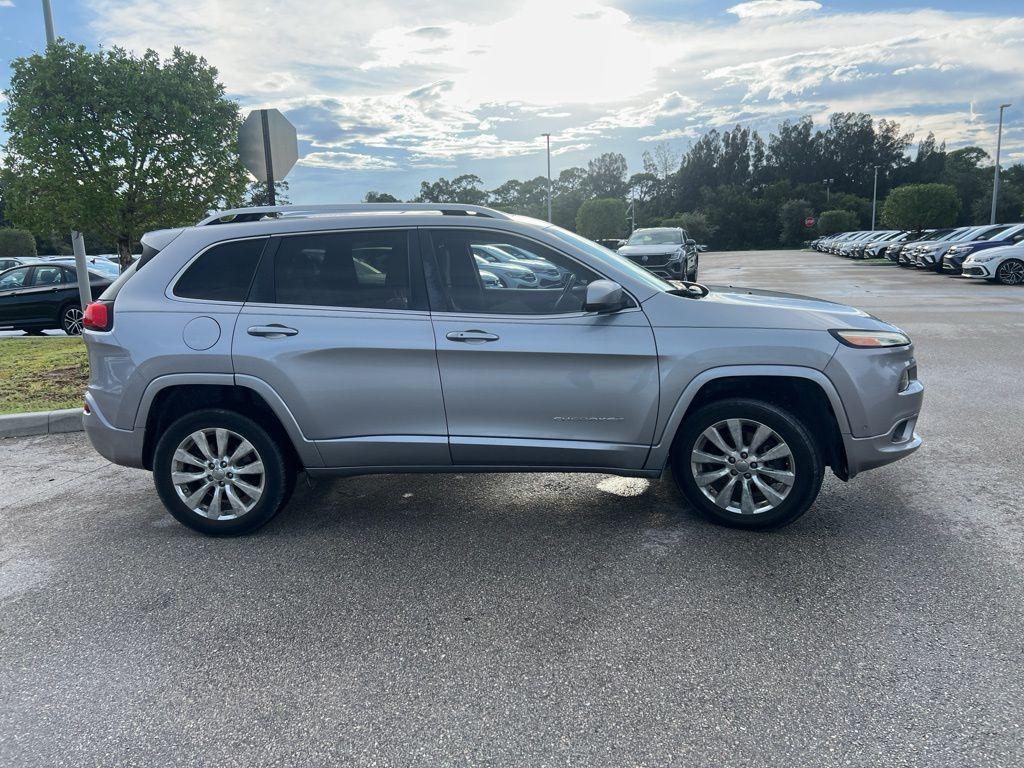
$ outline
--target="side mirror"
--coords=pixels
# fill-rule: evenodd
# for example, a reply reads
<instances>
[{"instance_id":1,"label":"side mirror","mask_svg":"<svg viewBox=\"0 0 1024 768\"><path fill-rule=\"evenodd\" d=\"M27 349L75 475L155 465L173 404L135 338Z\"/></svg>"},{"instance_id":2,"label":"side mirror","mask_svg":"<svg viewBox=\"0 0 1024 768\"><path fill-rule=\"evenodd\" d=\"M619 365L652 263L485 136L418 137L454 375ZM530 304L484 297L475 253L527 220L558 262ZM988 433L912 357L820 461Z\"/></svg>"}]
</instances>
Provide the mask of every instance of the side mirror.
<instances>
[{"instance_id":1,"label":"side mirror","mask_svg":"<svg viewBox=\"0 0 1024 768\"><path fill-rule=\"evenodd\" d=\"M623 289L618 283L608 280L596 280L587 285L584 311L591 312L605 313L618 311L623 305Z\"/></svg>"}]
</instances>

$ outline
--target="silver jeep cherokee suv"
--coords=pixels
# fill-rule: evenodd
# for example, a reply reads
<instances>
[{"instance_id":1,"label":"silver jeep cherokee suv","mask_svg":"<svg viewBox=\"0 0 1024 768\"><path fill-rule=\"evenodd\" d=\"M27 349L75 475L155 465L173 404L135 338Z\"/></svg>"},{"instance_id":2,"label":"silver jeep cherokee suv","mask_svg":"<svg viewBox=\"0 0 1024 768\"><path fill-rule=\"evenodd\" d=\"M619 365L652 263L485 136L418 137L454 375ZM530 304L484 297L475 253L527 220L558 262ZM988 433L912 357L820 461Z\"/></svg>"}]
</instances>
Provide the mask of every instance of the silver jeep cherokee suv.
<instances>
[{"instance_id":1,"label":"silver jeep cherokee suv","mask_svg":"<svg viewBox=\"0 0 1024 768\"><path fill-rule=\"evenodd\" d=\"M848 306L780 293L667 282L599 245L544 222L472 206L392 204L238 209L214 215L194 227L148 233L142 257L85 313L91 377L85 397L85 428L96 450L115 463L151 470L165 507L182 523L208 534L240 534L264 524L286 503L299 470L314 476L396 472L592 471L656 478L669 466L689 504L715 522L747 528L775 527L803 515L818 494L826 465L843 479L906 456L921 445L914 429L922 400L912 346L901 330ZM560 268L561 285L511 288L482 280L473 249L485 245L509 246Z\"/></svg>"}]
</instances>

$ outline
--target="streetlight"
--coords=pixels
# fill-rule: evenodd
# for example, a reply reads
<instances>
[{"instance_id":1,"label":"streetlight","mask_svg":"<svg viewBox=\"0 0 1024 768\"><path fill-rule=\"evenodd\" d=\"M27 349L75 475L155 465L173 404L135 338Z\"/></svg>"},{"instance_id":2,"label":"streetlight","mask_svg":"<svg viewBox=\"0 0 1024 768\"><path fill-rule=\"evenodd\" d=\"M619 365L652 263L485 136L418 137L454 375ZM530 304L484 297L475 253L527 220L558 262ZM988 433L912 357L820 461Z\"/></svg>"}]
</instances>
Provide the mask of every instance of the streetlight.
<instances>
[{"instance_id":1,"label":"streetlight","mask_svg":"<svg viewBox=\"0 0 1024 768\"><path fill-rule=\"evenodd\" d=\"M877 194L878 171L880 166L876 165L874 167L874 184L873 191L872 214L872 231L875 231L876 225L876 216Z\"/></svg>"},{"instance_id":2,"label":"streetlight","mask_svg":"<svg viewBox=\"0 0 1024 768\"><path fill-rule=\"evenodd\" d=\"M1012 104L1002 104L999 108L999 117L997 139L997 147L994 172L993 193L990 224L996 224L998 191L999 193L1000 171L1001 138L1003 122L1003 113L1005 109L1010 107Z\"/></svg>"},{"instance_id":3,"label":"streetlight","mask_svg":"<svg viewBox=\"0 0 1024 768\"><path fill-rule=\"evenodd\" d=\"M551 164L550 143L551 133L545 133L540 135L546 139L547 165L547 219L550 224L552 221L552 195Z\"/></svg>"},{"instance_id":4,"label":"streetlight","mask_svg":"<svg viewBox=\"0 0 1024 768\"><path fill-rule=\"evenodd\" d=\"M42 0L42 6L43 10L44 22L46 33L47 47L55 42L53 22L50 0Z\"/></svg>"},{"instance_id":5,"label":"streetlight","mask_svg":"<svg viewBox=\"0 0 1024 768\"><path fill-rule=\"evenodd\" d=\"M88 269L83 232L74 229L71 234L72 246L75 260L79 299L82 310L92 301L90 282L88 278ZM42 0L42 6L47 44L47 49L55 43L55 37L51 5L50 0Z\"/></svg>"},{"instance_id":6,"label":"streetlight","mask_svg":"<svg viewBox=\"0 0 1024 768\"><path fill-rule=\"evenodd\" d=\"M835 179L830 178L828 179L824 179L823 182L826 186L827 198L827 203L831 202L830 201L830 187L832 183L834 183Z\"/></svg>"}]
</instances>

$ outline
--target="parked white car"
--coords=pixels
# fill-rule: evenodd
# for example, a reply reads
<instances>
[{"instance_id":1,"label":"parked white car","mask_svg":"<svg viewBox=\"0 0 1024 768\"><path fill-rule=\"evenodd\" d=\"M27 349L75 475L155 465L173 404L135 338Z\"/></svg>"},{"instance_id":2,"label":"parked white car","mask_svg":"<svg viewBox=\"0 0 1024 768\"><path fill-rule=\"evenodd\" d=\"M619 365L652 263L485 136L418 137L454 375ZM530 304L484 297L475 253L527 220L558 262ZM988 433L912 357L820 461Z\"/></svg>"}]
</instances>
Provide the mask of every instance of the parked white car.
<instances>
[{"instance_id":1,"label":"parked white car","mask_svg":"<svg viewBox=\"0 0 1024 768\"><path fill-rule=\"evenodd\" d=\"M1024 243L1010 246L993 248L973 253L966 258L963 263L963 275L968 277L986 279L1006 285L1024 285Z\"/></svg>"}]
</instances>

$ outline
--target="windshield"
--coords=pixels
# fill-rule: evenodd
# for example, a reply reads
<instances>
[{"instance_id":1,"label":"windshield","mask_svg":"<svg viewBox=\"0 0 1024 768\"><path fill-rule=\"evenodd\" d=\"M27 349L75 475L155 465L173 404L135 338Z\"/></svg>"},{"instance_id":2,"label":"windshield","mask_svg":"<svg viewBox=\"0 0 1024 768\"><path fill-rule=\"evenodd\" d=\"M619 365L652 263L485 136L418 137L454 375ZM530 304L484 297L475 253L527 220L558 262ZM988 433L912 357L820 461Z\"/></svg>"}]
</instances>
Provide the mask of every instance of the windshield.
<instances>
[{"instance_id":1,"label":"windshield","mask_svg":"<svg viewBox=\"0 0 1024 768\"><path fill-rule=\"evenodd\" d=\"M95 259L88 266L88 271L107 277L117 277L120 273L120 269L118 265L101 259Z\"/></svg>"},{"instance_id":2,"label":"windshield","mask_svg":"<svg viewBox=\"0 0 1024 768\"><path fill-rule=\"evenodd\" d=\"M627 245L635 246L678 244L682 244L683 240L680 232L677 230L665 229L667 230L639 230L633 233L627 241Z\"/></svg>"},{"instance_id":3,"label":"windshield","mask_svg":"<svg viewBox=\"0 0 1024 768\"><path fill-rule=\"evenodd\" d=\"M675 290L675 286L665 281L631 261L600 245L588 239L557 226L552 225L545 228L544 231L584 251L598 259L611 265L615 268L642 282L653 289L664 292Z\"/></svg>"},{"instance_id":4,"label":"windshield","mask_svg":"<svg viewBox=\"0 0 1024 768\"><path fill-rule=\"evenodd\" d=\"M1011 225L1002 225L994 228L977 236L975 239L981 241L989 240L1007 231Z\"/></svg>"}]
</instances>

